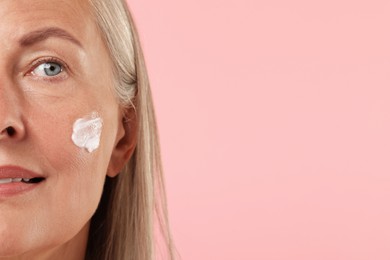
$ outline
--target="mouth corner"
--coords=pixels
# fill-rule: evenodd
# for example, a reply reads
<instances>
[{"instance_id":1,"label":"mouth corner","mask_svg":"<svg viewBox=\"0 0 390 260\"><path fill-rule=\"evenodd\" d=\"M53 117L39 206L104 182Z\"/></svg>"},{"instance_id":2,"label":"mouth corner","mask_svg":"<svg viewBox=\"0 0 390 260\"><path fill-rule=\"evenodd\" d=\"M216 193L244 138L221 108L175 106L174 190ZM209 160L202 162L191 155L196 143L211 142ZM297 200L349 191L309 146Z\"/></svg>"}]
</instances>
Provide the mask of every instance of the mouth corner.
<instances>
[{"instance_id":1,"label":"mouth corner","mask_svg":"<svg viewBox=\"0 0 390 260\"><path fill-rule=\"evenodd\" d=\"M36 177L34 178L26 179L22 179L22 182L25 183L32 184L36 184L41 182L45 180L45 178L43 177Z\"/></svg>"}]
</instances>

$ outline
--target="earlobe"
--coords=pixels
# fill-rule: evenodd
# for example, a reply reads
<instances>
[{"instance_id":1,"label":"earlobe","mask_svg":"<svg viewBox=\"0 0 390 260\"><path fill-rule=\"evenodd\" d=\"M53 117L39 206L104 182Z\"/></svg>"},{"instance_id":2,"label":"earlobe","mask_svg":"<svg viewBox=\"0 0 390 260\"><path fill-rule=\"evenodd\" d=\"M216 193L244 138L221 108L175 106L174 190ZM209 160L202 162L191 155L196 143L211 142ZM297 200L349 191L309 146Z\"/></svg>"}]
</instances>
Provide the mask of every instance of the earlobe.
<instances>
[{"instance_id":1,"label":"earlobe","mask_svg":"<svg viewBox=\"0 0 390 260\"><path fill-rule=\"evenodd\" d=\"M114 177L118 175L125 165L129 160L133 154L136 146L137 140L137 120L136 115L134 110L132 109L130 113L126 113L126 115L121 117L118 127L118 132L115 145L113 150L107 171L107 176Z\"/></svg>"}]
</instances>

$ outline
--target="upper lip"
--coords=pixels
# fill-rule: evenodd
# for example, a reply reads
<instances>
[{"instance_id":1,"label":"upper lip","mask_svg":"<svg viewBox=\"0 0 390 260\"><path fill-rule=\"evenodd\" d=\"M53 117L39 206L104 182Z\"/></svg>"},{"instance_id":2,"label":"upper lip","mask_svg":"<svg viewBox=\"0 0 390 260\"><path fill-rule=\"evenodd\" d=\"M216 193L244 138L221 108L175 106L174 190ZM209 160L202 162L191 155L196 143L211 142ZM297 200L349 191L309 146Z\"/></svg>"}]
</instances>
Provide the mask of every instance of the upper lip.
<instances>
[{"instance_id":1,"label":"upper lip","mask_svg":"<svg viewBox=\"0 0 390 260\"><path fill-rule=\"evenodd\" d=\"M5 166L0 166L0 179L11 178L23 178L27 179L38 178L43 178L45 177L40 174L35 172L24 168L19 166L9 165Z\"/></svg>"}]
</instances>

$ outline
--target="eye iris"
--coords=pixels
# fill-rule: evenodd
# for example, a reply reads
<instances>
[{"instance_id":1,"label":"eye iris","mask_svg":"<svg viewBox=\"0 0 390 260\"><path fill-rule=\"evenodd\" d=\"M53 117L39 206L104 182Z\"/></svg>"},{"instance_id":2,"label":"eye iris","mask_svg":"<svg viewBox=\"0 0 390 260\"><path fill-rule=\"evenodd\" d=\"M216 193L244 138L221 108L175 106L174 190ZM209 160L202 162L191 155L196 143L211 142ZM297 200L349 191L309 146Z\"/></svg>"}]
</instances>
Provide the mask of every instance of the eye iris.
<instances>
[{"instance_id":1,"label":"eye iris","mask_svg":"<svg viewBox=\"0 0 390 260\"><path fill-rule=\"evenodd\" d=\"M54 76L58 74L62 71L62 66L56 63L51 63L51 62L49 63L45 63L44 66L44 70L46 75L50 76Z\"/></svg>"}]
</instances>

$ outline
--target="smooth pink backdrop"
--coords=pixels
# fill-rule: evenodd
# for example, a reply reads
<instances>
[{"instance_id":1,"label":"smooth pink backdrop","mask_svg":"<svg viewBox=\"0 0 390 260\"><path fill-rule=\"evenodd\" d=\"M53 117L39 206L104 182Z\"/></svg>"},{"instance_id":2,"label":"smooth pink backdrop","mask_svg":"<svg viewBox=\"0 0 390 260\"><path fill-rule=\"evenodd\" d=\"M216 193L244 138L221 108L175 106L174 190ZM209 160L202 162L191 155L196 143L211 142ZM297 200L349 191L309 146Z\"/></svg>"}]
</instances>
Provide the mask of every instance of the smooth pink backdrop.
<instances>
[{"instance_id":1,"label":"smooth pink backdrop","mask_svg":"<svg viewBox=\"0 0 390 260\"><path fill-rule=\"evenodd\" d=\"M141 1L131 0L129 2L139 29L149 70L159 123L169 203L171 225L177 246L183 259L190 260L238 259L285 260L390 260L390 254L390 65L390 1L370 1L252 0Z\"/></svg>"}]
</instances>

